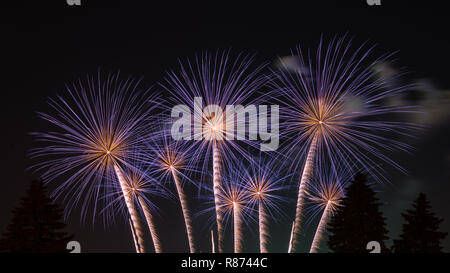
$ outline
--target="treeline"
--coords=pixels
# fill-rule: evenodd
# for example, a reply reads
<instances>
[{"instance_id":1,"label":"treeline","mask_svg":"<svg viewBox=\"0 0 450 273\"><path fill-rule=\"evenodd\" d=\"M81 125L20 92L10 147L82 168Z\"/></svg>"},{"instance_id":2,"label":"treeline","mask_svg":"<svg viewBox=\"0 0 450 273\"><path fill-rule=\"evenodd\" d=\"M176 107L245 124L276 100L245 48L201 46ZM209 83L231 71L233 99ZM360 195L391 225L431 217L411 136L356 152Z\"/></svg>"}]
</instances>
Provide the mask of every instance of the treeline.
<instances>
[{"instance_id":1,"label":"treeline","mask_svg":"<svg viewBox=\"0 0 450 273\"><path fill-rule=\"evenodd\" d=\"M439 230L443 219L438 217L432 212L431 205L424 193L420 193L416 200L412 204L411 208L401 214L404 220L401 234L399 238L394 240L392 247L388 248L385 242L389 239L386 224L386 220L380 208L381 204L375 192L369 184L365 175L357 173L352 184L346 189L346 195L342 201L341 205L333 216L329 225L328 247L332 252L353 253L357 252L368 253L367 244L371 241L379 242L381 253L438 253L442 251L442 242L448 234ZM0 240L0 252L44 253L55 252L66 252L67 243L74 237L65 231L66 225L63 220L63 214L61 209L47 194L46 188L41 180L36 180L31 183L25 195L20 201L19 206L13 209L13 214L10 224Z\"/></svg>"},{"instance_id":2,"label":"treeline","mask_svg":"<svg viewBox=\"0 0 450 273\"><path fill-rule=\"evenodd\" d=\"M333 252L346 253L366 253L370 251L367 248L368 242L375 241L379 243L381 252L387 253L391 252L396 253L438 253L442 251L442 242L448 234L439 230L439 226L444 220L435 216L431 209L431 205L424 193L420 193L417 198L412 204L412 207L401 214L404 220L401 233L399 238L394 240L392 247L388 248L385 243L389 239L386 224L386 219L380 209L381 204L374 191L370 186L365 175L357 173L352 184L347 188L346 193L341 205L331 219L329 226L328 248Z\"/></svg>"}]
</instances>

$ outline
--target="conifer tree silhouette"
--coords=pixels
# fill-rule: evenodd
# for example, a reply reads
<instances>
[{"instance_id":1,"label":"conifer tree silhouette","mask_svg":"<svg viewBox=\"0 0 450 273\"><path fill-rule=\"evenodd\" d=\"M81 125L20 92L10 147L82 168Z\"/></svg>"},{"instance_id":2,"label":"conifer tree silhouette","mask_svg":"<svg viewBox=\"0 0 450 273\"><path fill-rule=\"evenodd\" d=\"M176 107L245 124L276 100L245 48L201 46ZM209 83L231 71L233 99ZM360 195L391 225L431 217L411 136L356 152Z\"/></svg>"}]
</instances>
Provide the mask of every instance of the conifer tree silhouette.
<instances>
[{"instance_id":1,"label":"conifer tree silhouette","mask_svg":"<svg viewBox=\"0 0 450 273\"><path fill-rule=\"evenodd\" d=\"M403 226L401 235L399 240L394 240L393 251L396 253L437 253L442 251L441 241L447 236L447 233L439 231L439 225L442 223L443 219L436 217L434 213L432 212L430 203L424 193L420 193L417 199L412 203L412 208L401 214L406 222Z\"/></svg>"},{"instance_id":2,"label":"conifer tree silhouette","mask_svg":"<svg viewBox=\"0 0 450 273\"><path fill-rule=\"evenodd\" d=\"M13 215L5 233L0 241L0 251L5 252L39 253L66 252L66 244L73 236L65 232L66 224L62 221L63 217L62 211L57 204L53 203L51 199L47 195L46 188L41 180L35 180L31 182L25 196L20 201L20 205L13 209Z\"/></svg>"},{"instance_id":3,"label":"conifer tree silhouette","mask_svg":"<svg viewBox=\"0 0 450 273\"><path fill-rule=\"evenodd\" d=\"M346 189L346 196L343 200L341 205L331 219L328 230L330 233L328 240L328 246L333 252L350 253L365 253L369 252L366 248L368 242L373 241L379 242L381 247L381 252L389 252L386 247L384 241L388 239L387 235L388 231L385 227L385 218L380 210L380 203L373 189L367 183L367 177L360 173L355 175L354 179L350 186Z\"/></svg>"}]
</instances>

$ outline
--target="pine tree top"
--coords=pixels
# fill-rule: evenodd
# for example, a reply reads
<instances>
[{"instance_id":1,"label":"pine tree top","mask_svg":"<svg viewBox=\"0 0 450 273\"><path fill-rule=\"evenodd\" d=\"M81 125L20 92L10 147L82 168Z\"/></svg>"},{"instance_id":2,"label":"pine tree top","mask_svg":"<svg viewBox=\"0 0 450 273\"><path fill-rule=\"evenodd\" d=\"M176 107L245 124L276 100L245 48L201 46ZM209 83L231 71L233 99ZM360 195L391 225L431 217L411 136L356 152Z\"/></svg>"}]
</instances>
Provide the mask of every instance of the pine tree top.
<instances>
[{"instance_id":1,"label":"pine tree top","mask_svg":"<svg viewBox=\"0 0 450 273\"><path fill-rule=\"evenodd\" d=\"M359 173L355 175L353 181L346 190L346 195L343 199L340 207L332 218L330 222L329 230L330 234L328 244L329 248L335 252L368 252L366 249L367 243L371 241L379 241L383 252L387 250L385 246L384 241L388 239L385 218L380 209L381 204L376 196L375 192L368 183L367 178L364 174Z\"/></svg>"},{"instance_id":2,"label":"pine tree top","mask_svg":"<svg viewBox=\"0 0 450 273\"><path fill-rule=\"evenodd\" d=\"M439 231L439 227L443 220L442 218L438 218L431 210L431 205L427 198L425 193L420 193L412 205L412 209L405 210L407 211L401 214L405 220L405 224L403 224L402 233L399 240L394 240L394 244L393 248L395 252L404 253L414 252L431 253L441 252L442 249L441 242L447 235L447 233Z\"/></svg>"},{"instance_id":3,"label":"pine tree top","mask_svg":"<svg viewBox=\"0 0 450 273\"><path fill-rule=\"evenodd\" d=\"M13 209L13 215L5 233L0 241L0 250L7 252L64 252L68 241L73 237L64 231L66 225L63 221L63 213L61 209L57 204L53 203L52 199L47 195L46 188L42 180L33 180L26 192L25 196L20 201L19 206Z\"/></svg>"}]
</instances>

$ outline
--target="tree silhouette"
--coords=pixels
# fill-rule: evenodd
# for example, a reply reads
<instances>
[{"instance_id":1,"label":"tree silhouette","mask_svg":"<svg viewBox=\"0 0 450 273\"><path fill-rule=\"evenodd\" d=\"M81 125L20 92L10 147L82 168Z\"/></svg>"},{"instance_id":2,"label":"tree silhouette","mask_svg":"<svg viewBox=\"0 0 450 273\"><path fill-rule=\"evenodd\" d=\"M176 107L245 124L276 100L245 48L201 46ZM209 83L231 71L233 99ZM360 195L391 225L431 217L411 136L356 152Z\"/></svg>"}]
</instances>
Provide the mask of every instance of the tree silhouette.
<instances>
[{"instance_id":1,"label":"tree silhouette","mask_svg":"<svg viewBox=\"0 0 450 273\"><path fill-rule=\"evenodd\" d=\"M412 204L412 209L408 210L404 213L402 215L406 222L403 226L402 233L399 240L394 240L393 250L397 253L436 253L441 252L441 241L447 236L447 232L439 232L439 225L442 223L443 219L436 217L434 213L432 212L430 203L424 193L420 193L417 199Z\"/></svg>"},{"instance_id":2,"label":"tree silhouette","mask_svg":"<svg viewBox=\"0 0 450 273\"><path fill-rule=\"evenodd\" d=\"M62 210L46 195L46 188L41 180L36 180L31 182L25 197L21 199L19 206L13 209L13 214L12 219L0 242L0 251L5 252L41 253L58 252L65 252L67 242L71 240L72 236L67 234L64 230L66 225L62 220Z\"/></svg>"},{"instance_id":3,"label":"tree silhouette","mask_svg":"<svg viewBox=\"0 0 450 273\"><path fill-rule=\"evenodd\" d=\"M360 173L355 175L351 184L346 191L346 197L343 199L342 204L335 213L330 222L329 229L330 235L328 241L328 246L333 252L352 253L365 253L369 252L366 248L368 242L373 241L379 242L383 253L388 251L385 245L384 241L388 239L387 235L388 231L385 227L385 219L380 210L380 203L374 191L367 183L367 177Z\"/></svg>"}]
</instances>

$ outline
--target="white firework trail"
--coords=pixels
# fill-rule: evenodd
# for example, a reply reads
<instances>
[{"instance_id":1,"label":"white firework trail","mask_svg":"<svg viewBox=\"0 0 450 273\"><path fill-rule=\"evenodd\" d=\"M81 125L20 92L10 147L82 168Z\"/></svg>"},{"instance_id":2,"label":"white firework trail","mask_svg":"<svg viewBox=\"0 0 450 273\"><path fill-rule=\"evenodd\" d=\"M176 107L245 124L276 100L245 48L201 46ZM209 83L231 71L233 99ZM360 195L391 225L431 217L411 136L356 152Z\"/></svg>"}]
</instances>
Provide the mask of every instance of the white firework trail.
<instances>
[{"instance_id":1,"label":"white firework trail","mask_svg":"<svg viewBox=\"0 0 450 273\"><path fill-rule=\"evenodd\" d=\"M140 196L137 196L140 205L144 213L144 215L146 219L149 230L151 234L152 239L156 254L157 253L162 253L162 249L160 240L154 221L153 217L147 204Z\"/></svg>"},{"instance_id":2,"label":"white firework trail","mask_svg":"<svg viewBox=\"0 0 450 273\"><path fill-rule=\"evenodd\" d=\"M317 148L318 135L316 134L313 138L311 143L303 170L298 190L298 196L297 200L296 209L295 219L292 231L291 237L292 239L289 253L296 251L296 246L298 243L298 238L300 235L303 216L304 199L306 194L307 194L308 184L312 174L313 170L314 161Z\"/></svg>"},{"instance_id":3,"label":"white firework trail","mask_svg":"<svg viewBox=\"0 0 450 273\"><path fill-rule=\"evenodd\" d=\"M187 199L180 181L176 172L173 166L171 172L175 183L181 206L184 219L187 233L189 246L190 250L191 253L195 253L196 251L193 233L191 214L188 208Z\"/></svg>"},{"instance_id":4,"label":"white firework trail","mask_svg":"<svg viewBox=\"0 0 450 273\"><path fill-rule=\"evenodd\" d=\"M119 181L122 192L128 212L129 213L131 222L132 222L133 232L135 234L137 243L138 245L139 253L145 253L144 245L144 241L142 225L139 217L139 213L136 209L136 207L133 199L133 195L130 188L125 179L120 168L116 165L114 165L114 169L117 176L118 181Z\"/></svg>"},{"instance_id":5,"label":"white firework trail","mask_svg":"<svg viewBox=\"0 0 450 273\"><path fill-rule=\"evenodd\" d=\"M241 205L237 202L233 202L233 221L234 241L234 253L241 253L243 244L242 232L241 227L242 229L242 222Z\"/></svg>"}]
</instances>

